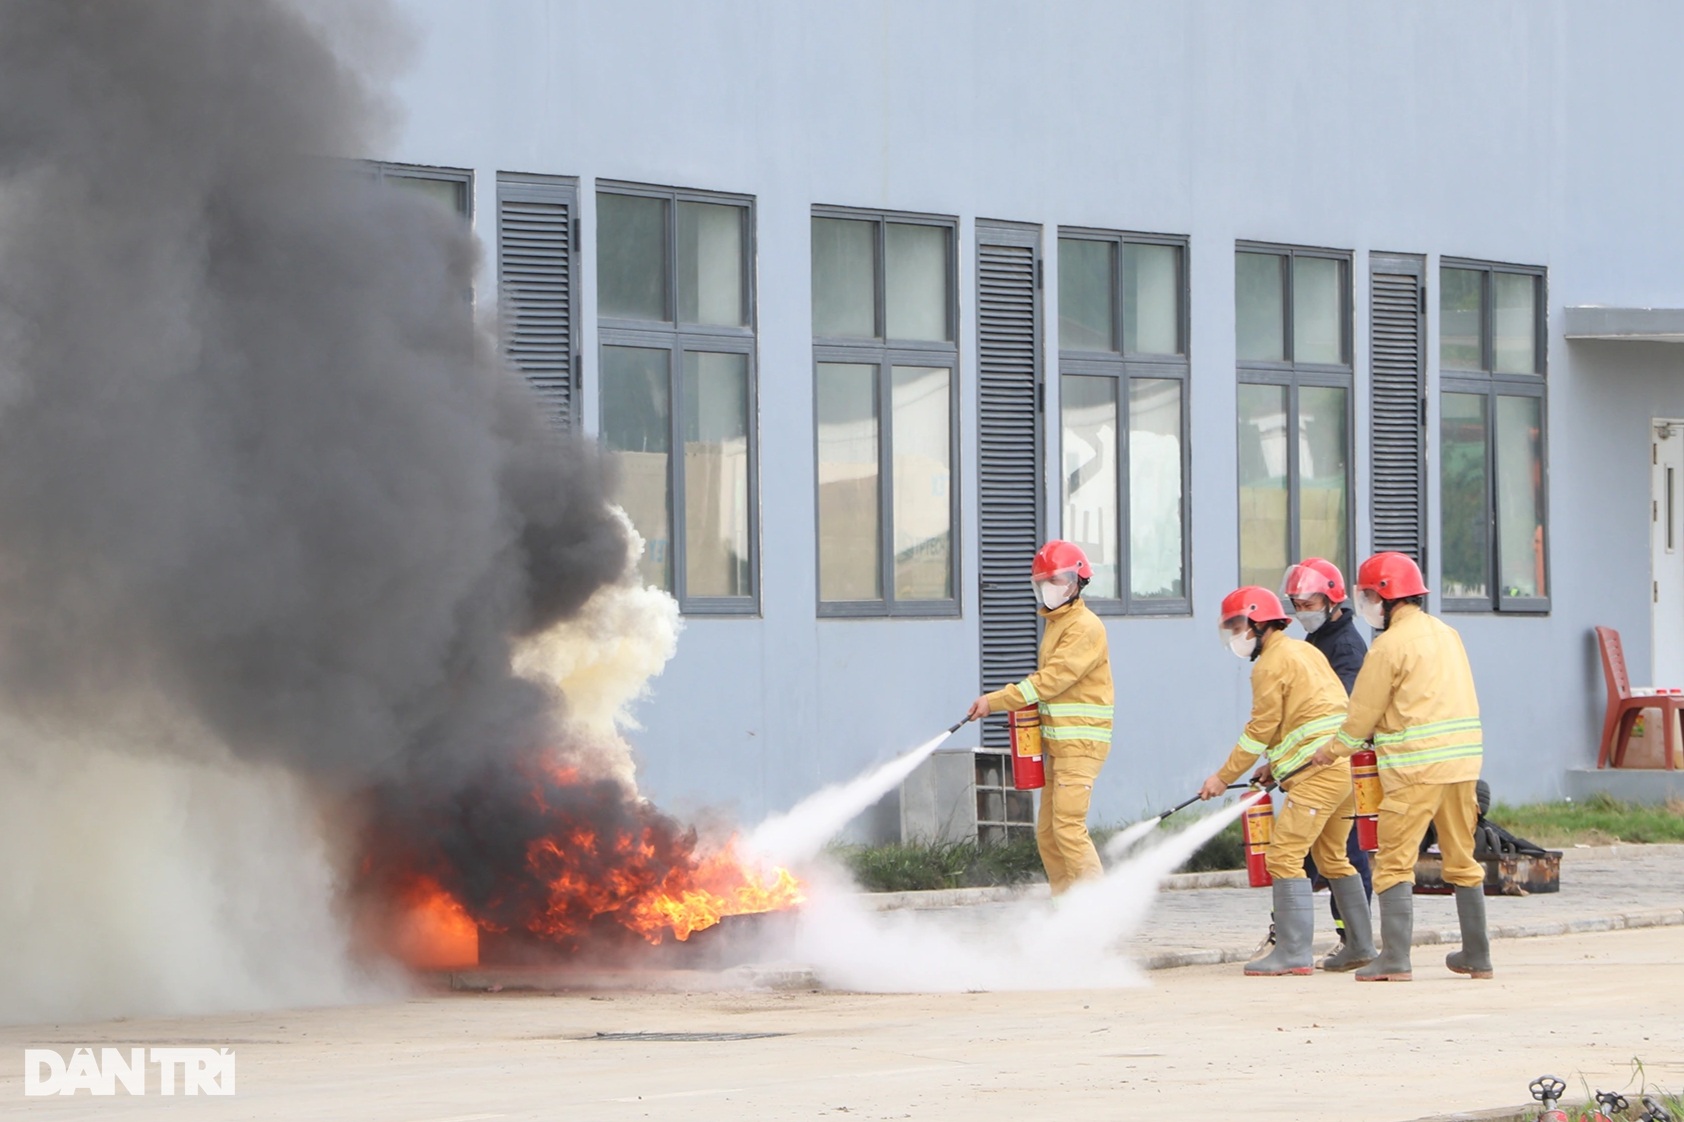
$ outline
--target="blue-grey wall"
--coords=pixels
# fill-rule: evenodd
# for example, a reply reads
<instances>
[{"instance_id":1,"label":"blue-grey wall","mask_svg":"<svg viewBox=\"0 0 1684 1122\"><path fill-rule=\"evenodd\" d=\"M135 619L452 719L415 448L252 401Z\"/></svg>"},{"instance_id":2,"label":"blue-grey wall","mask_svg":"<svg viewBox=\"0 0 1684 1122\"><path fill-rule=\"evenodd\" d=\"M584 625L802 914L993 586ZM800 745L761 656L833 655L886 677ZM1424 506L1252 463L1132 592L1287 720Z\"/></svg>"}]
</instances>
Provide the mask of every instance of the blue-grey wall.
<instances>
[{"instance_id":1,"label":"blue-grey wall","mask_svg":"<svg viewBox=\"0 0 1684 1122\"><path fill-rule=\"evenodd\" d=\"M1684 305L1684 148L1678 135L1684 5L1580 0L1408 4L963 0L594 2L590 0L400 0L419 31L416 64L398 87L407 120L389 159L475 169L481 235L492 235L494 174L501 169L581 177L586 425L596 413L592 180L606 178L747 193L757 197L763 619L690 621L675 659L639 711L644 787L671 806L722 805L750 819L928 736L961 714L977 684L973 219L991 217L1044 224L1048 276L1056 276L1056 226L1070 224L1190 235L1193 618L1113 621L1110 628L1119 710L1117 745L1096 792L1094 819L1116 821L1188 791L1223 758L1247 710L1246 670L1215 642L1214 604L1237 580L1232 246L1240 238L1354 250L1358 549L1367 546L1367 255L1370 250L1427 254L1433 298L1438 254L1548 266L1552 611L1547 617L1454 616L1474 659L1487 726L1487 774L1505 800L1557 794L1564 769L1594 760L1602 688L1589 628L1619 626L1640 679L1648 662L1648 418L1684 415L1684 348L1628 343L1566 343L1559 331L1563 304ZM936 212L960 216L962 619L929 622L816 620L808 214L815 203ZM1436 313L1430 328L1431 434L1437 435ZM1056 529L1057 472L1048 468L1048 512ZM1054 335L1047 331L1047 373L1055 393ZM1046 322L1056 325L1056 291L1048 287Z\"/></svg>"}]
</instances>

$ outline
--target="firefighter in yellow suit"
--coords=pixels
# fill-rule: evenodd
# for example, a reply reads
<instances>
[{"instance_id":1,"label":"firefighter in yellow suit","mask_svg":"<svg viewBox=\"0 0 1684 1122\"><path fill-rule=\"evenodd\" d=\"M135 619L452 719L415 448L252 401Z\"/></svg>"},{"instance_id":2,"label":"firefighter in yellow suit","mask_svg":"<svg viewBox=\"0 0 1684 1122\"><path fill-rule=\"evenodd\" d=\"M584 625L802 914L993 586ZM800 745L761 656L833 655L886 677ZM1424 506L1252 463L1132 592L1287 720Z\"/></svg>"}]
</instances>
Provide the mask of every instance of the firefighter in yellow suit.
<instances>
[{"instance_id":1,"label":"firefighter in yellow suit","mask_svg":"<svg viewBox=\"0 0 1684 1122\"><path fill-rule=\"evenodd\" d=\"M1478 815L1476 787L1482 764L1482 731L1472 669L1457 631L1422 610L1426 589L1416 562L1401 553L1380 553L1364 561L1358 572L1357 610L1378 633L1352 691L1347 718L1334 742L1318 752L1318 760L1346 757L1372 739L1383 790L1372 885L1381 907L1381 957L1356 973L1361 981L1410 981L1414 867L1428 823L1436 825L1445 881L1453 885L1463 945L1445 959L1450 970L1477 978L1493 977L1483 894L1484 869L1473 855L1473 834Z\"/></svg>"},{"instance_id":2,"label":"firefighter in yellow suit","mask_svg":"<svg viewBox=\"0 0 1684 1122\"><path fill-rule=\"evenodd\" d=\"M1032 561L1032 579L1045 629L1039 650L1038 669L1024 680L976 698L969 709L969 720L1028 706L1038 706L1046 773L1035 830L1039 852L1053 895L1061 895L1077 881L1102 875L1101 863L1086 826L1092 788L1111 746L1114 694L1105 626L1079 596L1093 574L1084 552L1073 543L1054 539L1041 547Z\"/></svg>"},{"instance_id":3,"label":"firefighter in yellow suit","mask_svg":"<svg viewBox=\"0 0 1684 1122\"><path fill-rule=\"evenodd\" d=\"M1312 947L1314 920L1311 885L1304 868L1305 853L1312 853L1347 918L1346 951L1356 963L1371 961L1376 955L1361 877L1345 853L1355 807L1350 765L1344 758L1319 767L1310 762L1317 749L1332 739L1345 719L1348 696L1324 655L1309 644L1284 634L1290 618L1272 591L1248 585L1229 594L1221 603L1221 637L1234 655L1251 660L1252 710L1247 726L1223 766L1206 779L1199 792L1201 799L1215 798L1265 754L1269 772L1281 779L1282 801L1276 810L1266 859L1273 886L1276 944L1269 954L1245 966L1246 976L1313 975Z\"/></svg>"}]
</instances>

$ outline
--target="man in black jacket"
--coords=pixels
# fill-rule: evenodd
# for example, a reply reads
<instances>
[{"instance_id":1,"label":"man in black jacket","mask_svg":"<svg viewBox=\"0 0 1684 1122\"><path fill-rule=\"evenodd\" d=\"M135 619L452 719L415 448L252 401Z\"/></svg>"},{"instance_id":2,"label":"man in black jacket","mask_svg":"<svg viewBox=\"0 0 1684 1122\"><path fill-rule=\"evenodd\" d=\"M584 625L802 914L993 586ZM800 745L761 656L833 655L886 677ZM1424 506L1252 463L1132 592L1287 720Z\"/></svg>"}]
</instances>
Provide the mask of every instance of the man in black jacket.
<instances>
[{"instance_id":1,"label":"man in black jacket","mask_svg":"<svg viewBox=\"0 0 1684 1122\"><path fill-rule=\"evenodd\" d=\"M1283 585L1283 598L1290 600L1295 617L1305 630L1307 641L1324 655L1349 695L1367 653L1367 644L1355 627L1355 614L1345 605L1346 591L1342 575L1336 565L1322 558L1309 558L1288 569ZM1357 831L1352 829L1347 840L1347 855L1361 877L1366 898L1372 900L1372 876L1368 854L1360 848ZM1337 951L1322 962L1323 968L1333 970L1349 969ZM1332 914L1343 945L1344 929L1336 901L1331 901ZM1315 872L1312 866L1309 873L1314 878Z\"/></svg>"}]
</instances>

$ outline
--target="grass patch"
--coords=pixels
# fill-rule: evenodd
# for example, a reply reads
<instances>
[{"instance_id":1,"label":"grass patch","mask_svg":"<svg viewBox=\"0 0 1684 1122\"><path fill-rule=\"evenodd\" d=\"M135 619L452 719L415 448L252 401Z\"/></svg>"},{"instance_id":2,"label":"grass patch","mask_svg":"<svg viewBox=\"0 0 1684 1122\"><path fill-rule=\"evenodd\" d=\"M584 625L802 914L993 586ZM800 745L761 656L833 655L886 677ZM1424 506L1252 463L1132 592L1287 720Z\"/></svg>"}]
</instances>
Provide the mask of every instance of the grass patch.
<instances>
[{"instance_id":1,"label":"grass patch","mask_svg":"<svg viewBox=\"0 0 1684 1122\"><path fill-rule=\"evenodd\" d=\"M876 892L922 891L952 888L1023 884L1045 880L1035 838L1026 836L987 846L973 842L919 842L866 846L836 846L830 851L848 869L861 889ZM1182 868L1190 872L1244 868L1244 853L1237 821L1200 848ZM1091 832L1100 850L1116 828L1098 828Z\"/></svg>"},{"instance_id":2,"label":"grass patch","mask_svg":"<svg viewBox=\"0 0 1684 1122\"><path fill-rule=\"evenodd\" d=\"M1494 804L1487 818L1517 835L1547 847L1625 843L1653 843L1684 842L1684 801L1675 799L1664 805L1641 805L1621 802L1604 793L1598 793L1585 800L1543 803L1514 806Z\"/></svg>"}]
</instances>

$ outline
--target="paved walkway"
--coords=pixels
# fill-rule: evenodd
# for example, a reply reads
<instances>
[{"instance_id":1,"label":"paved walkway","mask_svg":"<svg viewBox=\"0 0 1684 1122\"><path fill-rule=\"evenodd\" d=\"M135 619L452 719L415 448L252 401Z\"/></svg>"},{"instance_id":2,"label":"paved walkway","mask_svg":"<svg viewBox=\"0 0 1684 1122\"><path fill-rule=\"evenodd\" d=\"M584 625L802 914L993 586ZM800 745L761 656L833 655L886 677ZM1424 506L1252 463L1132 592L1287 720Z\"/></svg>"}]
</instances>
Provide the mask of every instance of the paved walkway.
<instances>
[{"instance_id":1,"label":"paved walkway","mask_svg":"<svg viewBox=\"0 0 1684 1122\"><path fill-rule=\"evenodd\" d=\"M1560 892L1519 897L1487 897L1488 922L1494 938L1507 938L1592 932L1634 927L1684 925L1684 844L1574 848L1563 852ZM1248 960L1268 926L1270 892L1246 888L1243 872L1173 878L1169 887L1182 890L1161 892L1140 934L1128 944L1136 960L1156 968ZM957 890L952 892L879 894L869 898L877 907L964 908L967 922L988 923L1010 905L1010 899L1046 895L1044 885L1022 890ZM1454 897L1421 895L1416 898L1415 944L1458 943ZM1332 945L1332 923L1325 892L1317 894L1317 947Z\"/></svg>"}]
</instances>

